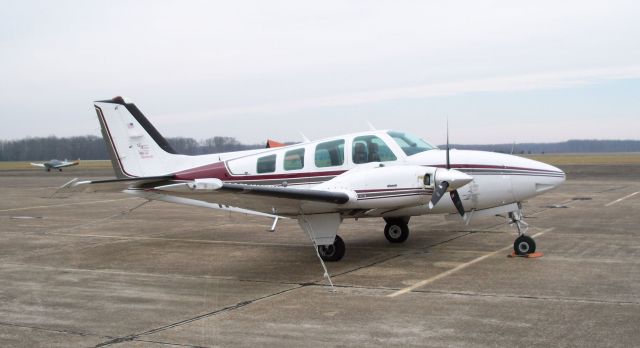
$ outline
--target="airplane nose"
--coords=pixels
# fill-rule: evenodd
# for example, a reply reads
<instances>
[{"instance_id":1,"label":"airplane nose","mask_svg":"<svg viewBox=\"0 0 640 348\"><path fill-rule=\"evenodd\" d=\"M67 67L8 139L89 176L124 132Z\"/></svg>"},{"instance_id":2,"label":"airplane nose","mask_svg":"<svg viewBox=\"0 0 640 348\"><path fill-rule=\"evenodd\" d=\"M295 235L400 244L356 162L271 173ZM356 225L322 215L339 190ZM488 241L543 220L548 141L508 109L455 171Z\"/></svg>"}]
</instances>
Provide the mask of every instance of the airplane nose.
<instances>
[{"instance_id":1,"label":"airplane nose","mask_svg":"<svg viewBox=\"0 0 640 348\"><path fill-rule=\"evenodd\" d=\"M564 182L566 178L566 174L560 169L556 167L546 163L538 161L532 161L534 165L532 166L537 172L535 176L535 187L536 193L541 193L552 189L558 186Z\"/></svg>"},{"instance_id":2,"label":"airplane nose","mask_svg":"<svg viewBox=\"0 0 640 348\"><path fill-rule=\"evenodd\" d=\"M566 177L566 176L565 172L560 169L556 167L542 162L538 162L540 167L547 172L547 174L551 176L552 178L552 185L555 187L559 185L565 181Z\"/></svg>"}]
</instances>

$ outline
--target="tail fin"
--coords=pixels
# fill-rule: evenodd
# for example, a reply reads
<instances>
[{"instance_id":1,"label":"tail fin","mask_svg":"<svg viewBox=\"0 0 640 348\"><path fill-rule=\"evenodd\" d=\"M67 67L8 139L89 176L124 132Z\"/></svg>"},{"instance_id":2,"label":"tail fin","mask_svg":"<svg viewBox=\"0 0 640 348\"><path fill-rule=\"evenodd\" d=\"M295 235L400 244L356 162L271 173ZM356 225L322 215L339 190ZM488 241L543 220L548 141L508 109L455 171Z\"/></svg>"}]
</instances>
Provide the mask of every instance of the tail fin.
<instances>
[{"instance_id":1,"label":"tail fin","mask_svg":"<svg viewBox=\"0 0 640 348\"><path fill-rule=\"evenodd\" d=\"M95 101L94 104L101 127L103 137L106 143L116 176L120 178L129 178L133 177L165 175L171 173L176 169L175 162L179 162L178 158L183 156L179 155L133 103L120 97L116 97L110 100Z\"/></svg>"}]
</instances>

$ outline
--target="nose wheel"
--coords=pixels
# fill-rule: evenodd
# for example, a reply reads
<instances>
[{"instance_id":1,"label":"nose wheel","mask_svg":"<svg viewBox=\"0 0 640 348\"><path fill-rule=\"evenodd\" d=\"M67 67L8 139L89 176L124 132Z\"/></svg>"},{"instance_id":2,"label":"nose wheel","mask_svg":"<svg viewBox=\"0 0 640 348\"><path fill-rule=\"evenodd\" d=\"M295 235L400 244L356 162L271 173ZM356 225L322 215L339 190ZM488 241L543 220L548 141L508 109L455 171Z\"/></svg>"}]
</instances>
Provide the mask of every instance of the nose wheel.
<instances>
[{"instance_id":1,"label":"nose wheel","mask_svg":"<svg viewBox=\"0 0 640 348\"><path fill-rule=\"evenodd\" d=\"M510 224L515 225L517 229L519 236L515 240L513 246L514 251L515 255L520 256L528 256L536 252L536 245L535 240L531 237L525 234L528 228L528 224L522 220L523 217L521 205L518 203L519 209L516 211L509 213Z\"/></svg>"},{"instance_id":2,"label":"nose wheel","mask_svg":"<svg viewBox=\"0 0 640 348\"><path fill-rule=\"evenodd\" d=\"M529 236L525 235L520 235L514 242L514 246L513 246L515 254L520 256L534 253L536 249L536 244L533 238Z\"/></svg>"}]
</instances>

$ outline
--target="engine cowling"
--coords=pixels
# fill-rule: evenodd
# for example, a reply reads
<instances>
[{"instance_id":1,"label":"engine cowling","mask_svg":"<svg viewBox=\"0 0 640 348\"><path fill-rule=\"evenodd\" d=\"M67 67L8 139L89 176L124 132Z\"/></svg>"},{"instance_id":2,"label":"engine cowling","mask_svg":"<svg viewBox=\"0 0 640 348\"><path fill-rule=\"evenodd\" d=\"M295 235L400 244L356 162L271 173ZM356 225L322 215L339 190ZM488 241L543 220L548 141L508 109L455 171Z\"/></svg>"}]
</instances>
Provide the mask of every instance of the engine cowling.
<instances>
[{"instance_id":1,"label":"engine cowling","mask_svg":"<svg viewBox=\"0 0 640 348\"><path fill-rule=\"evenodd\" d=\"M355 209L398 208L422 205L429 202L434 188L434 175L437 168L414 165L385 166L378 163L368 165L362 165L342 174L335 178L315 188L346 192L350 197L349 202L344 205L346 208Z\"/></svg>"}]
</instances>

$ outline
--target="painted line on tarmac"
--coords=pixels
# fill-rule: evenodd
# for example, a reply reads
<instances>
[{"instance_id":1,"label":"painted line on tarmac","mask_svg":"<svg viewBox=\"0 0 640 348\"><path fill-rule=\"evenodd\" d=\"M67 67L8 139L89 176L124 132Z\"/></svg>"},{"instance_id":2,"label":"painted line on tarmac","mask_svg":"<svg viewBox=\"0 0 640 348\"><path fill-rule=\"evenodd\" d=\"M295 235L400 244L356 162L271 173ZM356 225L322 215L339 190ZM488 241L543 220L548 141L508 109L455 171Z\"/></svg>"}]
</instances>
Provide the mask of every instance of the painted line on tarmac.
<instances>
[{"instance_id":1,"label":"painted line on tarmac","mask_svg":"<svg viewBox=\"0 0 640 348\"><path fill-rule=\"evenodd\" d=\"M636 192L635 192L623 197L613 201L606 204L605 203L605 207L607 207L613 205L622 201L626 199L634 196L639 193L640 193L640 191Z\"/></svg>"},{"instance_id":2,"label":"painted line on tarmac","mask_svg":"<svg viewBox=\"0 0 640 348\"><path fill-rule=\"evenodd\" d=\"M160 241L177 242L192 243L211 244L234 245L265 246L301 247L308 248L310 244L277 243L271 242L254 242L232 241L215 240L193 239L178 238L158 237L133 236L119 235L109 235L87 234L59 233L60 232L47 232L46 235L61 236L83 237L94 238L115 239L123 241L132 241L136 240L143 241Z\"/></svg>"},{"instance_id":3,"label":"painted line on tarmac","mask_svg":"<svg viewBox=\"0 0 640 348\"><path fill-rule=\"evenodd\" d=\"M121 201L125 200L138 199L138 197L131 197L125 198L108 200L104 200L85 202L79 202L62 204L48 205L35 206L18 208L4 209L0 211L1 212L17 211L35 209L50 208L68 206L78 205L93 204L105 203Z\"/></svg>"},{"instance_id":4,"label":"painted line on tarmac","mask_svg":"<svg viewBox=\"0 0 640 348\"><path fill-rule=\"evenodd\" d=\"M508 249L513 247L513 245L509 245L505 247L495 251L489 253L467 262L459 265L451 269L437 275L426 279L388 295L386 296L392 298L409 292L438 280L455 273L468 267L474 264L484 260ZM532 236L534 238L542 235L554 229L553 227L544 230Z\"/></svg>"}]
</instances>

